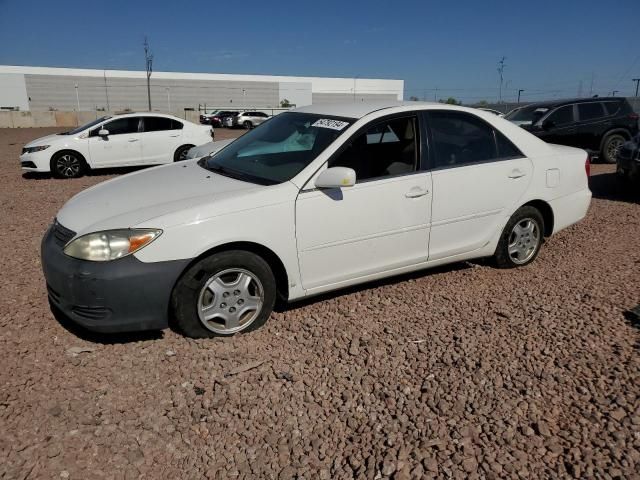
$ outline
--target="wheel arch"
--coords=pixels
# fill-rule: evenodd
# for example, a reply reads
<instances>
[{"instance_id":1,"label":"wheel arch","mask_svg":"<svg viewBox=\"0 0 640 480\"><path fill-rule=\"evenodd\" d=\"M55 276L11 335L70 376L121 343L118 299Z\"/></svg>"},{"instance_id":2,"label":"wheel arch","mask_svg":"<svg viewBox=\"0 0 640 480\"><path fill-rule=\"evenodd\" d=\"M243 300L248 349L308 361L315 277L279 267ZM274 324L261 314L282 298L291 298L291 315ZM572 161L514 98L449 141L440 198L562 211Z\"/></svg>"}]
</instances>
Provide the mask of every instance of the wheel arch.
<instances>
[{"instance_id":1,"label":"wheel arch","mask_svg":"<svg viewBox=\"0 0 640 480\"><path fill-rule=\"evenodd\" d=\"M288 301L288 288L289 282L286 267L280 258L274 251L267 247L258 243L247 241L235 241L215 246L203 252L186 265L182 272L176 281L173 288L175 288L175 286L186 271L202 259L221 252L233 250L241 250L256 254L268 263L276 279L276 289L278 298L284 301Z\"/></svg>"},{"instance_id":2,"label":"wheel arch","mask_svg":"<svg viewBox=\"0 0 640 480\"><path fill-rule=\"evenodd\" d=\"M522 205L522 207L529 206L536 208L540 212L543 217L544 223L544 236L548 237L552 235L554 227L554 213L552 208L550 204L543 200L538 199L534 199Z\"/></svg>"},{"instance_id":3,"label":"wheel arch","mask_svg":"<svg viewBox=\"0 0 640 480\"><path fill-rule=\"evenodd\" d=\"M193 148L197 145L190 143L185 143L180 145L175 149L173 159L174 162L178 161L177 157L178 153L181 149L186 147Z\"/></svg>"},{"instance_id":4,"label":"wheel arch","mask_svg":"<svg viewBox=\"0 0 640 480\"><path fill-rule=\"evenodd\" d=\"M72 148L63 148L59 150L58 150L52 154L49 160L50 169L51 168L53 160L56 156L65 153L72 153L77 155L87 168L91 168L85 156L80 152L79 151Z\"/></svg>"},{"instance_id":5,"label":"wheel arch","mask_svg":"<svg viewBox=\"0 0 640 480\"><path fill-rule=\"evenodd\" d=\"M614 134L619 134L623 136L627 140L631 140L631 133L626 129L621 127L617 127L606 131L602 136L599 147L599 152L601 152L608 137Z\"/></svg>"}]
</instances>

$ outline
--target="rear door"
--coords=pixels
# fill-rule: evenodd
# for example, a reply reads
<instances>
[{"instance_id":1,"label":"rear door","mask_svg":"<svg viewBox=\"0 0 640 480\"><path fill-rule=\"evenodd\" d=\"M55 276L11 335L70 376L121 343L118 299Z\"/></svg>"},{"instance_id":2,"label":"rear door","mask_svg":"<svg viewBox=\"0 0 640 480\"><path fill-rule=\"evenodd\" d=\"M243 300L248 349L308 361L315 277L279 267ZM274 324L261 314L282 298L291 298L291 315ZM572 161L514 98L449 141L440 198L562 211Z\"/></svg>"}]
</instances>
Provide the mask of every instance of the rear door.
<instances>
[{"instance_id":1,"label":"rear door","mask_svg":"<svg viewBox=\"0 0 640 480\"><path fill-rule=\"evenodd\" d=\"M532 178L533 164L503 135L488 123L473 114L462 112L429 110L425 115L429 138L429 162L431 166L433 190L431 228L429 247L429 260L436 260L470 252L482 248L493 238L504 222L506 216L511 213L525 192Z\"/></svg>"},{"instance_id":2,"label":"rear door","mask_svg":"<svg viewBox=\"0 0 640 480\"><path fill-rule=\"evenodd\" d=\"M121 117L109 121L91 131L89 135L89 141L90 163L93 168L100 168L123 165L133 165L140 164L142 160L142 134L140 130L141 117ZM109 131L109 135L102 137L98 135L99 129L105 129Z\"/></svg>"},{"instance_id":3,"label":"rear door","mask_svg":"<svg viewBox=\"0 0 640 480\"><path fill-rule=\"evenodd\" d=\"M573 146L594 150L600 150L600 142L603 134L608 128L606 123L610 123L610 119L606 118L608 115L605 111L603 104L600 102L577 103L578 118L579 122L578 131L578 144Z\"/></svg>"},{"instance_id":4,"label":"rear door","mask_svg":"<svg viewBox=\"0 0 640 480\"><path fill-rule=\"evenodd\" d=\"M165 117L149 116L145 116L143 119L142 151L143 163L148 164L160 164L173 162L176 149L182 144L182 132L183 124L177 120Z\"/></svg>"}]
</instances>

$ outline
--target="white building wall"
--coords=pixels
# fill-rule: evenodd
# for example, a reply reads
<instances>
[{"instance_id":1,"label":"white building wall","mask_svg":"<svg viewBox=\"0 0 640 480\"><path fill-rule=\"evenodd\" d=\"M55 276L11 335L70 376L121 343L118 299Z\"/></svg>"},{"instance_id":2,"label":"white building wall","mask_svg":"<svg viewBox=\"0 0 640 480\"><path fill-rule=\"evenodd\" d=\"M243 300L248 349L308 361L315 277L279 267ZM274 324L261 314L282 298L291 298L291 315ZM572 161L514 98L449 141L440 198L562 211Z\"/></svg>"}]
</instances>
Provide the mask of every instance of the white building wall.
<instances>
[{"instance_id":1,"label":"white building wall","mask_svg":"<svg viewBox=\"0 0 640 480\"><path fill-rule=\"evenodd\" d=\"M17 108L20 110L29 110L29 102L24 75L19 73L3 73L0 69L0 108Z\"/></svg>"}]
</instances>

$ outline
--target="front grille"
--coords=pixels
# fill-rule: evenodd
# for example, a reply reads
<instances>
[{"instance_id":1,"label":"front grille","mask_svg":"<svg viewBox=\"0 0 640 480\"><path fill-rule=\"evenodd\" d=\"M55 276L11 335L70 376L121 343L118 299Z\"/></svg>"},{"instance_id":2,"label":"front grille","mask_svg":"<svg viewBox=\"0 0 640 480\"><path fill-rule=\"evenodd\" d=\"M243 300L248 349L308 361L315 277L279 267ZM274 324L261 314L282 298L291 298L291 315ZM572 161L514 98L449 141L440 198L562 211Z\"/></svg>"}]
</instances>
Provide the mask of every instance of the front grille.
<instances>
[{"instance_id":1,"label":"front grille","mask_svg":"<svg viewBox=\"0 0 640 480\"><path fill-rule=\"evenodd\" d=\"M111 310L105 307L76 306L72 306L72 312L77 315L90 320L100 320L108 318L111 314Z\"/></svg>"},{"instance_id":2,"label":"front grille","mask_svg":"<svg viewBox=\"0 0 640 480\"><path fill-rule=\"evenodd\" d=\"M71 230L66 228L59 223L55 219L52 229L54 230L52 231L56 244L63 247L74 237L76 233Z\"/></svg>"}]
</instances>

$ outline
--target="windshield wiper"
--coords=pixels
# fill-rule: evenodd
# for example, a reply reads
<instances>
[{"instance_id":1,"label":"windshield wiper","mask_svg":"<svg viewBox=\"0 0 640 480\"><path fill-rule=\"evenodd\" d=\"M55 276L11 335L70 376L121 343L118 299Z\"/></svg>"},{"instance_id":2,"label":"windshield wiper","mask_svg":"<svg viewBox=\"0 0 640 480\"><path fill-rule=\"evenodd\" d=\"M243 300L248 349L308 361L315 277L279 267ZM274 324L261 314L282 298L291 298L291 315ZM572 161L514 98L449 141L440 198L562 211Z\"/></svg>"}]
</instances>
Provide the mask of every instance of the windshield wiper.
<instances>
[{"instance_id":1,"label":"windshield wiper","mask_svg":"<svg viewBox=\"0 0 640 480\"><path fill-rule=\"evenodd\" d=\"M204 160L208 157L205 157L199 162L202 167L224 176L242 181L263 185L272 185L278 183L269 179L254 176L250 174L229 169L216 164L210 164Z\"/></svg>"}]
</instances>

